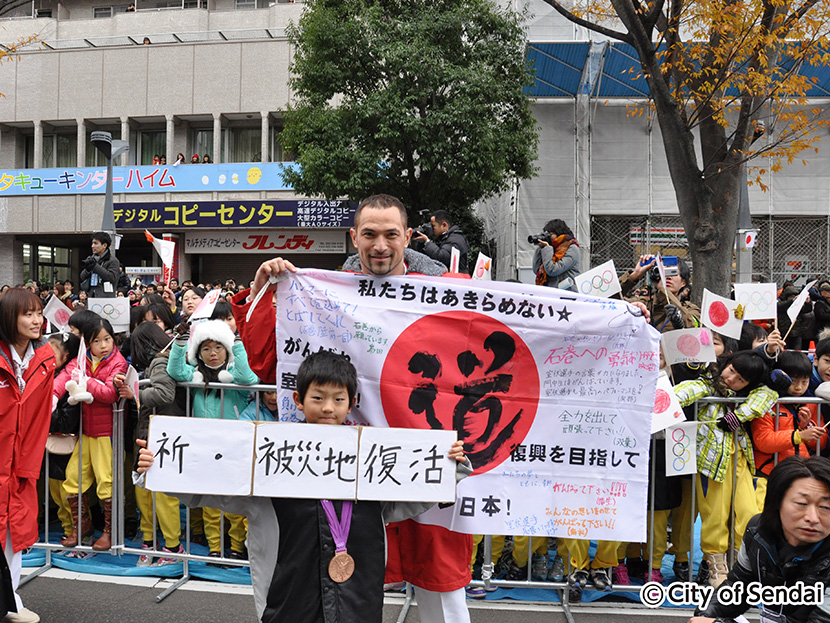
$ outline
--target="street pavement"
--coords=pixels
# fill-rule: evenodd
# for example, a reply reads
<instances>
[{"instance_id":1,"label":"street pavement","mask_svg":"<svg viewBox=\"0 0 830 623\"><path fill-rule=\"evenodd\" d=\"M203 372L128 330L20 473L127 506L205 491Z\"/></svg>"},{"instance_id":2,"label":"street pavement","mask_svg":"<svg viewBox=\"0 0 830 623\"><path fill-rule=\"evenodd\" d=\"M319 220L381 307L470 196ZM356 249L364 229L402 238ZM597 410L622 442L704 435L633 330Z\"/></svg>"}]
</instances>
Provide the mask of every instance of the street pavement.
<instances>
[{"instance_id":1,"label":"street pavement","mask_svg":"<svg viewBox=\"0 0 830 623\"><path fill-rule=\"evenodd\" d=\"M192 580L157 604L156 598L173 582L156 578L129 578L83 574L52 569L28 582L19 590L25 605L39 614L44 623L251 623L256 620L251 587ZM468 601L472 623L570 623L560 605L501 600L480 602ZM652 610L629 603L587 604L571 607L574 623L686 623L691 614L689 610ZM404 601L403 595L386 594L383 623L397 623ZM413 606L407 614L406 623L419 623L417 606Z\"/></svg>"}]
</instances>

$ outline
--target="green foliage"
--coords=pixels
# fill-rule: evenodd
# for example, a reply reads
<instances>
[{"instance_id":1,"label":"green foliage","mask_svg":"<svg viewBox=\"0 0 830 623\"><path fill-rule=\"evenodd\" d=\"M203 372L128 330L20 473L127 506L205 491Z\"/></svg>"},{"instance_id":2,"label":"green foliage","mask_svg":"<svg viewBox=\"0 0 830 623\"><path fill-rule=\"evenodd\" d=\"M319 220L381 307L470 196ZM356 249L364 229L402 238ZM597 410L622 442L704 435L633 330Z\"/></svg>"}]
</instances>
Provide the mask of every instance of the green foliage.
<instances>
[{"instance_id":1,"label":"green foliage","mask_svg":"<svg viewBox=\"0 0 830 623\"><path fill-rule=\"evenodd\" d=\"M538 136L524 88L532 79L524 57L525 35L521 25L523 16L496 7L490 0L312 0L298 23L287 30L294 46L291 83L293 98L280 139L301 165L296 172L286 172L286 179L299 194L332 198L347 196L354 201L382 191L399 197L415 216L418 209L447 209L460 220L476 200L507 189L513 180L533 176Z\"/></svg>"}]
</instances>

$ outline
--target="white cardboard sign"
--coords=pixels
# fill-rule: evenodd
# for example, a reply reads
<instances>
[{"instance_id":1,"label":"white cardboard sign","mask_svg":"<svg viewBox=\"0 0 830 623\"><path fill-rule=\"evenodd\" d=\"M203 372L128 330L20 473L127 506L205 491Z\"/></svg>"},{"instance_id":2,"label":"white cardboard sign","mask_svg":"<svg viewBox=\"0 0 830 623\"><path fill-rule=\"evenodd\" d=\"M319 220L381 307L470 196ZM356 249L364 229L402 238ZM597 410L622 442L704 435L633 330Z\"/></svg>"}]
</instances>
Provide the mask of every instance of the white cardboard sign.
<instances>
[{"instance_id":1,"label":"white cardboard sign","mask_svg":"<svg viewBox=\"0 0 830 623\"><path fill-rule=\"evenodd\" d=\"M256 460L253 479L253 496L352 500L356 498L359 436L358 428L347 426L314 426L303 423L268 422L257 425L256 444Z\"/></svg>"},{"instance_id":2,"label":"white cardboard sign","mask_svg":"<svg viewBox=\"0 0 830 623\"><path fill-rule=\"evenodd\" d=\"M671 365L678 363L707 362L714 362L716 358L711 332L708 328L704 327L667 331L661 335L661 343L666 364Z\"/></svg>"},{"instance_id":3,"label":"white cardboard sign","mask_svg":"<svg viewBox=\"0 0 830 623\"><path fill-rule=\"evenodd\" d=\"M735 312L739 304L737 301L717 295L704 288L702 303L701 320L702 324L723 335L736 339L740 339L744 319L736 317Z\"/></svg>"},{"instance_id":4,"label":"white cardboard sign","mask_svg":"<svg viewBox=\"0 0 830 623\"><path fill-rule=\"evenodd\" d=\"M610 260L585 272L575 277L576 288L579 293L589 296L603 297L607 298L621 292L621 286L616 271L613 260Z\"/></svg>"},{"instance_id":5,"label":"white cardboard sign","mask_svg":"<svg viewBox=\"0 0 830 623\"><path fill-rule=\"evenodd\" d=\"M454 430L407 430L405 435L400 434L402 429L362 427L361 431L359 461L358 498L363 500L402 501L420 500L435 502L455 502L456 462L448 457L448 452L458 436Z\"/></svg>"},{"instance_id":6,"label":"white cardboard sign","mask_svg":"<svg viewBox=\"0 0 830 623\"><path fill-rule=\"evenodd\" d=\"M117 297L113 298L89 298L87 302L87 309L96 313L110 322L115 332L120 332L127 331L129 327L130 313L130 302L128 298L124 297Z\"/></svg>"},{"instance_id":7,"label":"white cardboard sign","mask_svg":"<svg viewBox=\"0 0 830 623\"><path fill-rule=\"evenodd\" d=\"M247 496L251 494L252 484L252 468L254 456L255 423L246 421L192 418L193 417L151 416L148 438L148 448L152 450L155 458L154 463L147 472L146 486L155 491Z\"/></svg>"},{"instance_id":8,"label":"white cardboard sign","mask_svg":"<svg viewBox=\"0 0 830 623\"><path fill-rule=\"evenodd\" d=\"M689 422L685 421L666 429L666 476L676 476L697 473L697 462L696 437L698 422Z\"/></svg>"},{"instance_id":9,"label":"white cardboard sign","mask_svg":"<svg viewBox=\"0 0 830 623\"><path fill-rule=\"evenodd\" d=\"M685 415L674 391L667 374L663 370L658 377L654 408L652 415L652 419L651 434L685 421Z\"/></svg>"},{"instance_id":10,"label":"white cardboard sign","mask_svg":"<svg viewBox=\"0 0 830 623\"><path fill-rule=\"evenodd\" d=\"M737 283L734 285L735 291L735 300L744 308L743 319L747 320L776 318L777 314L777 287L775 283L757 283L743 284Z\"/></svg>"}]
</instances>

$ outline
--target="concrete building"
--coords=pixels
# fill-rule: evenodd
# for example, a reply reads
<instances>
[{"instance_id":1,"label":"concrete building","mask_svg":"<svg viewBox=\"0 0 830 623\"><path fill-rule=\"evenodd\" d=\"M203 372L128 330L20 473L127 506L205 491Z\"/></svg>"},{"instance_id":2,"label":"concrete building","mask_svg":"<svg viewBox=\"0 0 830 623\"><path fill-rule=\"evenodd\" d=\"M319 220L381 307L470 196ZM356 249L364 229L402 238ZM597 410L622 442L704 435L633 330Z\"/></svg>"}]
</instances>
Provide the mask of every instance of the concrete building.
<instances>
[{"instance_id":1,"label":"concrete building","mask_svg":"<svg viewBox=\"0 0 830 623\"><path fill-rule=\"evenodd\" d=\"M32 0L3 8L5 43L35 35L37 40L0 64L0 203L0 283L19 283L28 277L78 279L78 261L88 254L89 233L100 228L103 212L103 158L88 140L92 131L105 130L130 143L130 152L115 163L115 197L118 232L123 235L118 255L124 265L151 274L160 263L141 231L178 236L179 278L248 280L262 259L280 252L302 264L336 269L349 251L350 212L343 206L301 198L281 182L278 163L286 160L277 140L290 94L288 84L291 49L283 29L299 18L304 5L260 0L139 0L131 12L129 0L114 5L102 0ZM584 267L612 257L620 270L631 265L644 248L682 254L685 244L657 123L647 114L631 117L629 109L647 102L642 83L624 77L637 62L623 46L607 44L559 17L541 0L509 3L530 8L529 54L536 62L537 82L531 93L540 130L539 174L503 196L481 203L498 279L518 276L528 282L533 248L525 240L552 217L569 221L584 253ZM820 146L820 152L763 178L770 191L749 189L754 222L759 234L754 266L757 277L775 279L823 271L830 260L830 151ZM188 164L193 156L209 156L213 164L172 166L180 152ZM154 155L166 156L167 166L153 164ZM822 82L814 94L830 93Z\"/></svg>"}]
</instances>

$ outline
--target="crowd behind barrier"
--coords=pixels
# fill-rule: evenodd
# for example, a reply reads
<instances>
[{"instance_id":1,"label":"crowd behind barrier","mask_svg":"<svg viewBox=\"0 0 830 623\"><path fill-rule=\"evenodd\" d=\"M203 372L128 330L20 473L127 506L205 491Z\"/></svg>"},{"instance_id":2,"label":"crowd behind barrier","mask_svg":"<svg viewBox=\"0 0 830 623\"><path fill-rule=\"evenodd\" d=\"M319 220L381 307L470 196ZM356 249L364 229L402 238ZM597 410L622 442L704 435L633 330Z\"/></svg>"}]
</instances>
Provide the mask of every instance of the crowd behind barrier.
<instances>
[{"instance_id":1,"label":"crowd behind barrier","mask_svg":"<svg viewBox=\"0 0 830 623\"><path fill-rule=\"evenodd\" d=\"M160 575L179 579L156 598L162 600L190 579L197 577L247 583L248 579L242 574L222 574L220 569L243 569L249 566L248 560L225 556L228 539L225 513L220 513L221 557L205 555L202 542L193 532L195 511L183 506L181 512L182 532L182 549L180 553L163 548L156 505L159 494L152 493L152 535L141 535L151 546L142 546L141 541L126 534L127 517L136 513L128 509L132 479L133 433L124 417L126 401L122 399L113 406L113 436L112 545L105 553L93 550L89 539L74 547L63 547L55 536L61 522L52 515L56 505L49 495L49 486L44 487L41 520L41 537L31 550L43 553L43 558L31 554L25 566L40 565L23 580L30 581L52 566L63 567L92 573ZM567 578L569 563L565 561L565 576L557 581L536 579L535 558L531 553L543 548L552 560L545 562L549 568L557 549L552 540L545 537L529 537L525 579L505 579L497 576L497 561L510 553L509 547L501 554L493 555L493 537L488 535L481 540L480 573L476 572L471 586L481 587L495 599L502 595L497 589L542 589L547 595L541 599L568 602ZM257 412L262 401L262 392L275 392L277 387L260 384L244 386L227 383L210 383L208 387L219 390L222 403L227 391L247 391ZM642 583L627 584L614 584L613 594L624 595L637 602ZM653 568L655 535L654 514L650 513L647 527L649 568ZM114 556L121 560L117 568L102 570L92 557L98 554ZM827 400L816 398L782 398L779 404L830 404ZM187 389L187 413L191 414L193 389L205 389L204 383L178 383ZM166 561L137 571L133 558L149 557L151 561ZM697 565L691 564L688 578L673 578L667 572L664 584L668 585L671 581L693 581ZM700 556L696 551L696 536L693 530L690 545L691 559L699 564ZM591 601L610 594L602 591L586 591L584 601ZM56 457L48 452L44 461L44 473L49 474L50 464ZM701 404L727 402L725 398L703 398ZM652 477L648 495L653 507L655 491ZM81 430L78 443L81 456L85 452ZM735 554L734 544L730 544L730 564ZM538 590L526 599L540 599ZM236 419L238 414L226 415L225 419ZM731 479L737 477L734 461ZM695 508L693 485L691 509ZM404 607L408 607L412 595L408 597ZM695 512L689 520L694 524ZM728 519L734 524L734 514ZM779 417L776 412L776 430ZM652 438L652 456L655 442Z\"/></svg>"}]
</instances>

